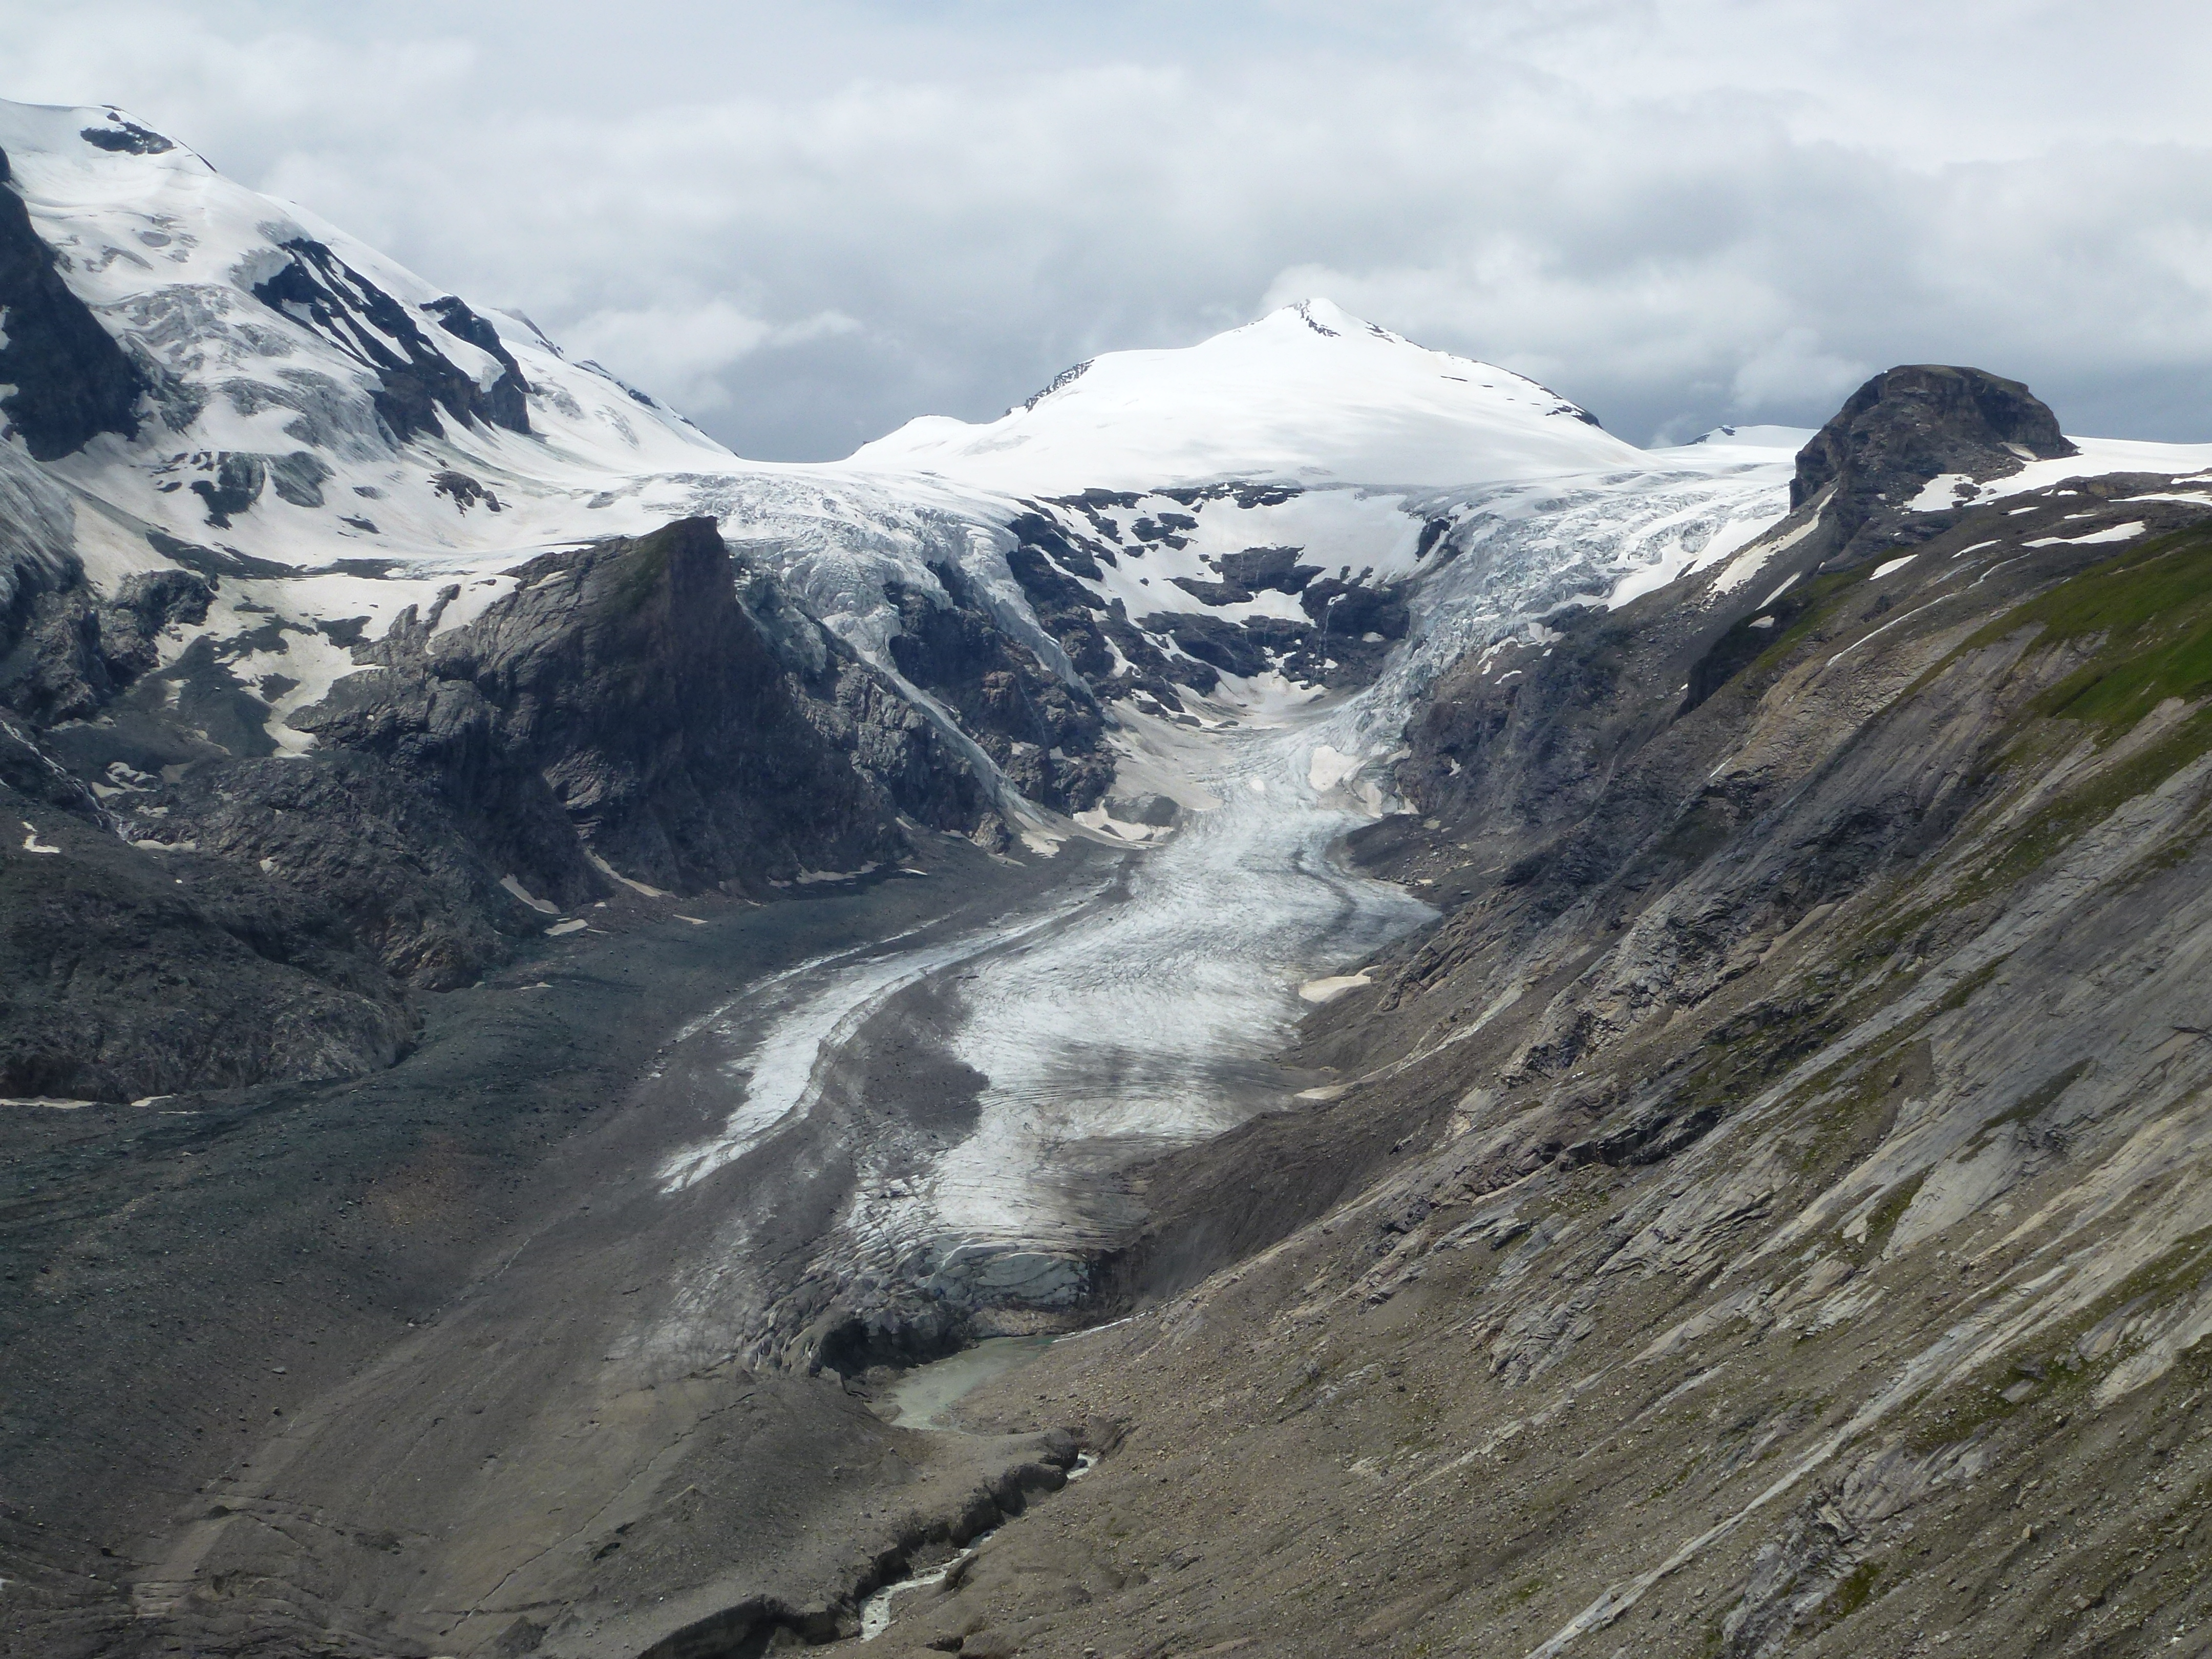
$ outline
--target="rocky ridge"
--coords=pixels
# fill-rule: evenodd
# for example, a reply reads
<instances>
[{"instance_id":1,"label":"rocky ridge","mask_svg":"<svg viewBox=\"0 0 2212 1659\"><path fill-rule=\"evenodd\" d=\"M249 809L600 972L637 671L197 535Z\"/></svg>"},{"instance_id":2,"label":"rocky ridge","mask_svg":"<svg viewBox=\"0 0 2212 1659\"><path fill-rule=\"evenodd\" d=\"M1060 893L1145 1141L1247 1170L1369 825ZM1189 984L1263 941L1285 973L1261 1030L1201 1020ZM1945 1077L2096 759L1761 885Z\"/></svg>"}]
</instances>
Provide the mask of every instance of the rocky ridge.
<instances>
[{"instance_id":1,"label":"rocky ridge","mask_svg":"<svg viewBox=\"0 0 2212 1659\"><path fill-rule=\"evenodd\" d=\"M2191 1012L2202 952L2212 501L2200 480L2081 477L1964 508L1800 576L1793 612L1762 604L1786 564L1729 588L1717 568L1616 611L1555 617L1551 647L1471 661L1435 690L1401 775L1416 812L1364 832L1361 856L1442 896L1447 918L1317 1018L1304 1058L1344 1068L1308 1103L1144 1171L1153 1230L1122 1269L1136 1317L1048 1356L971 1407L971 1421L999 1428L1107 1415L1127 1425L1126 1449L1079 1492L996 1540L959 1590L917 1604L887 1653L986 1646L1034 1655L1497 1651L2102 1653L2197 1650L2212 1455L2203 1413L2203 1093L2211 1065ZM1765 647L1691 702L1678 689L1717 638L1765 617Z\"/></svg>"},{"instance_id":2,"label":"rocky ridge","mask_svg":"<svg viewBox=\"0 0 2212 1659\"><path fill-rule=\"evenodd\" d=\"M906 855L910 824L961 831L994 819L984 787L935 726L817 624L780 611L772 581L740 574L710 521L691 521L526 562L467 623L442 626L458 586L350 650L362 668L289 720L319 741L307 754L280 757L265 708L210 650L158 665L152 642L173 619L204 614L219 577L164 572L133 578L104 602L77 580L40 596L0 680L15 716L1 795L30 835L0 868L16 894L7 931L12 968L0 1091L106 1100L374 1068L405 1052L420 1017L411 994L467 984L514 956L520 941L618 892L660 902L703 892L765 893L811 871L860 872ZM285 1012L241 1041L237 1022L271 1005Z\"/></svg>"}]
</instances>

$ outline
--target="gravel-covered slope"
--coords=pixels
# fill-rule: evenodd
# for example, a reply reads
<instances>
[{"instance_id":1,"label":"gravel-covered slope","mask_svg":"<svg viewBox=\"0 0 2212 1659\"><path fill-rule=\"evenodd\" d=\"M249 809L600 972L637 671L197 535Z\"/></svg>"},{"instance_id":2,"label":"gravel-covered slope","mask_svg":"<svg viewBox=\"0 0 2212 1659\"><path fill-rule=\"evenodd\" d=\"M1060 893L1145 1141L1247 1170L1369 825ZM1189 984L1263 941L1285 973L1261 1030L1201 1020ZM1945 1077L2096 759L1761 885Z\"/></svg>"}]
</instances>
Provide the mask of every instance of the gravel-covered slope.
<instances>
[{"instance_id":1,"label":"gravel-covered slope","mask_svg":"<svg viewBox=\"0 0 2212 1659\"><path fill-rule=\"evenodd\" d=\"M1669 626L1715 572L1612 614L1565 617L1504 690L1473 672L1439 683L1404 773L1420 815L1366 833L1365 857L1443 898L1446 919L1316 1019L1303 1057L1344 1070L1312 1099L1145 1172L1154 1232L1124 1269L1137 1317L1061 1347L972 1408L995 1427L1116 1419L1128 1440L1079 1491L1000 1534L954 1593L915 1598L885 1650L1161 1656L1194 1653L2158 1653L2199 1651L2212 1451L2203 1409L2207 1271L2206 831L2212 827L2212 501L2202 483L2125 475L2037 488L1947 517L1929 538L1799 581L1794 607L1763 607L1764 581L1695 631ZM1767 617L1765 647L1686 707L1685 673L1727 630Z\"/></svg>"},{"instance_id":2,"label":"gravel-covered slope","mask_svg":"<svg viewBox=\"0 0 2212 1659\"><path fill-rule=\"evenodd\" d=\"M823 957L869 952L883 935L976 927L1035 899L1060 869L1006 866L958 840L924 847L914 872L757 906L710 894L672 909L623 889L580 932L536 941L483 984L430 999L411 1054L367 1076L197 1091L136 1106L10 1102L0 1170L0 1652L38 1659L172 1651L273 1655L514 1652L575 1607L568 1633L603 1626L602 1651L629 1655L702 1620L763 1638L785 1623L824 1633L871 1577L973 1532L1057 1476L1072 1449L1032 1437L954 1447L884 1425L831 1376L768 1365L670 1360L649 1349L679 1267L713 1265L718 1197L672 1206L659 1196L655 1166L701 1127L700 1091L659 1079L672 1031L724 1013L733 990Z\"/></svg>"}]
</instances>

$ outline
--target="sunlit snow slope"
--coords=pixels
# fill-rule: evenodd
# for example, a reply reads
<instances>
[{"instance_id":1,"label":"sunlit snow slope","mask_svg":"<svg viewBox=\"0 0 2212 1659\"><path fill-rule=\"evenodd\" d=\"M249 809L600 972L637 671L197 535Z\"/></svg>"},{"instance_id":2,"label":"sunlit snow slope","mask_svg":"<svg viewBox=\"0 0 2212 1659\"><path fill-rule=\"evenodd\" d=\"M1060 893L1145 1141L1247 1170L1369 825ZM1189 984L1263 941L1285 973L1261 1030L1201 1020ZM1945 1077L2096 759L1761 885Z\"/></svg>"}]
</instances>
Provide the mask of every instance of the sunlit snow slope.
<instances>
[{"instance_id":1,"label":"sunlit snow slope","mask_svg":"<svg viewBox=\"0 0 2212 1659\"><path fill-rule=\"evenodd\" d=\"M728 453L664 407L593 366L573 364L522 318L477 310L303 210L236 185L188 149L112 111L0 105L0 144L36 234L53 251L62 278L123 347L141 376L143 397L137 433L100 435L58 469L84 489L181 538L214 540L292 565L331 553L523 543L551 526L488 523L551 490L561 495L608 476L726 464ZM225 479L220 458L240 458ZM441 475L459 470L476 488Z\"/></svg>"},{"instance_id":2,"label":"sunlit snow slope","mask_svg":"<svg viewBox=\"0 0 2212 1659\"><path fill-rule=\"evenodd\" d=\"M953 480L1029 495L1181 485L1224 478L1376 485L1451 485L1641 464L1638 451L1603 431L1586 412L1525 377L1480 362L1423 348L1319 298L1285 307L1188 349L1108 353L1065 373L1048 388L997 421L980 427L944 416L923 416L856 452L854 468L929 471Z\"/></svg>"}]
</instances>

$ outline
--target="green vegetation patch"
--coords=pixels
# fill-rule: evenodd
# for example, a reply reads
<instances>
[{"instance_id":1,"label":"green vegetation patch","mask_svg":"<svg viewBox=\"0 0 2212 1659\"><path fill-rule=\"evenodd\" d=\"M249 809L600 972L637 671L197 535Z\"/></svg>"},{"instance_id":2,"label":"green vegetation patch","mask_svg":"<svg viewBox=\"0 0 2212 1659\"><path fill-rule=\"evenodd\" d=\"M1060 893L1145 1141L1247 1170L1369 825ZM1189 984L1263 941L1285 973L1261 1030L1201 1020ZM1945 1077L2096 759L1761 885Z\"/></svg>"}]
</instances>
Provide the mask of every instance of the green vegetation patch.
<instances>
[{"instance_id":1,"label":"green vegetation patch","mask_svg":"<svg viewBox=\"0 0 2212 1659\"><path fill-rule=\"evenodd\" d=\"M1929 1413L1919 1428L1906 1437L1906 1444L1914 1451L1923 1455L1942 1447L1970 1440L1984 1428L2010 1417L2021 1407L1992 1384L1984 1383L1944 1395L1948 1401L1938 1410L1931 1409L1928 1401L1922 1401L1922 1410Z\"/></svg>"},{"instance_id":2,"label":"green vegetation patch","mask_svg":"<svg viewBox=\"0 0 2212 1659\"><path fill-rule=\"evenodd\" d=\"M2148 1306L2167 1306L2185 1295L2195 1293L2212 1270L2212 1228L2190 1234L2112 1287L2062 1328L2069 1341L2119 1309L2141 1299Z\"/></svg>"},{"instance_id":3,"label":"green vegetation patch","mask_svg":"<svg viewBox=\"0 0 2212 1659\"><path fill-rule=\"evenodd\" d=\"M2081 834L2101 822L2128 800L2152 791L2212 748L2212 708L2191 714L2163 736L2118 765L2099 770L2043 807L2014 833L1996 860L1978 875L1969 889L2006 886L2037 869Z\"/></svg>"},{"instance_id":4,"label":"green vegetation patch","mask_svg":"<svg viewBox=\"0 0 2212 1659\"><path fill-rule=\"evenodd\" d=\"M2027 623L2039 623L2044 643L2097 640L2087 662L2033 701L2033 714L2095 723L2116 735L2168 696L2193 701L2212 695L2212 532L2192 530L2160 537L2095 565L1999 617L1968 642L1969 647L2001 640Z\"/></svg>"},{"instance_id":5,"label":"green vegetation patch","mask_svg":"<svg viewBox=\"0 0 2212 1659\"><path fill-rule=\"evenodd\" d=\"M2100 562L1995 617L1923 678L1923 687L1964 653L2007 640L2033 626L2039 648L2074 646L2085 653L2079 666L2025 704L1983 773L2000 766L2029 774L2054 763L2069 747L2045 721L2088 727L2100 746L2109 744L2168 698L2202 702L2212 698L2212 532L2193 529L2158 537ZM1950 896L1961 905L2006 890L2029 875L2127 800L2151 791L2212 749L2212 704L2190 714L2139 753L2081 779L2007 835L1994 857Z\"/></svg>"},{"instance_id":6,"label":"green vegetation patch","mask_svg":"<svg viewBox=\"0 0 2212 1659\"><path fill-rule=\"evenodd\" d=\"M1842 606L1870 575L1874 566L1869 562L1841 572L1813 576L1793 590L1787 601L1771 608L1766 614L1775 614L1784 625L1780 634L1751 665L1755 674L1777 671L1796 649L1818 630L1838 621Z\"/></svg>"},{"instance_id":7,"label":"green vegetation patch","mask_svg":"<svg viewBox=\"0 0 2212 1659\"><path fill-rule=\"evenodd\" d=\"M1927 1038L1912 1035L1921 1022L1871 1054L1857 1057L1862 1069L1854 1084L1799 1114L1800 1130L1806 1137L1799 1145L1795 1163L1802 1174L1829 1177L1857 1163L1885 1139L1901 1099L1932 1088L1932 1051Z\"/></svg>"},{"instance_id":8,"label":"green vegetation patch","mask_svg":"<svg viewBox=\"0 0 2212 1659\"><path fill-rule=\"evenodd\" d=\"M1903 1181L1882 1199L1869 1213L1863 1240L1856 1248L1856 1253L1862 1261L1877 1257L1923 1183L1928 1172L1925 1169ZM1847 1238L1842 1242L1848 1251L1854 1248Z\"/></svg>"},{"instance_id":9,"label":"green vegetation patch","mask_svg":"<svg viewBox=\"0 0 2212 1659\"><path fill-rule=\"evenodd\" d=\"M1875 1583L1883 1571L1883 1563L1875 1560L1862 1562L1830 1592L1817 1609L1815 1630L1823 1630L1843 1621L1863 1608L1874 1597Z\"/></svg>"},{"instance_id":10,"label":"green vegetation patch","mask_svg":"<svg viewBox=\"0 0 2212 1659\"><path fill-rule=\"evenodd\" d=\"M1873 567L1869 562L1845 571L1818 575L1795 586L1757 613L1739 618L1692 667L1686 707L1693 707L1733 685L1755 699L1808 639L1826 637L1826 629L1839 621L1844 603L1868 580ZM1763 618L1771 623L1765 629L1752 625Z\"/></svg>"}]
</instances>

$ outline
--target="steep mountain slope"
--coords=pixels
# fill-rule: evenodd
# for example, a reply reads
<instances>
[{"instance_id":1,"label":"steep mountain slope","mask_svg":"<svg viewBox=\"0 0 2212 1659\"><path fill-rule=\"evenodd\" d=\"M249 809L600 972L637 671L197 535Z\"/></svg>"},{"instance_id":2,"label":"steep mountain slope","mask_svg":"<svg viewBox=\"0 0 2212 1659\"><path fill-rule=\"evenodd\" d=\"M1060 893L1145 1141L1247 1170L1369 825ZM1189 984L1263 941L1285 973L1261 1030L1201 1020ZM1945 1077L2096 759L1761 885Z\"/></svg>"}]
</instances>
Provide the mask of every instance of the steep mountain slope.
<instances>
[{"instance_id":1,"label":"steep mountain slope","mask_svg":"<svg viewBox=\"0 0 2212 1659\"><path fill-rule=\"evenodd\" d=\"M834 467L751 466L511 319L447 295L111 111L2 111L0 693L0 1073L5 1109L0 1637L13 1652L725 1656L851 1638L866 1592L1022 1516L899 1610L876 1653L2141 1651L2200 1643L2205 1247L2203 841L2212 745L2212 450L2075 441L2016 382L1941 364L1879 375L1816 434L1727 428L1674 451L1631 452L1548 392L1306 303L1183 352L1116 354L985 428L922 422ZM869 1408L904 1368L983 1336L1099 1323L972 1406L975 1439L891 1426ZM1104 1461L1061 1494L1079 1444Z\"/></svg>"},{"instance_id":2,"label":"steep mountain slope","mask_svg":"<svg viewBox=\"0 0 2212 1659\"><path fill-rule=\"evenodd\" d=\"M896 819L962 828L988 808L971 772L931 726L811 622L779 635L739 604L739 574L710 523L695 520L529 562L457 625L458 586L448 586L423 617L406 606L380 640L352 647L358 667L290 728L316 746L286 757L218 662L187 652L166 667L118 654L117 618L139 622L144 577L102 605L75 588L46 596L11 665L16 708L61 714L58 724L7 728L15 761L0 787L26 833L0 868L12 897L4 938L13 994L0 1017L0 1085L8 1094L125 1100L174 1091L373 1069L404 1052L417 1019L409 993L465 985L561 918L617 894L665 902L672 892L763 891L811 867L852 870L901 857L908 843ZM195 607L208 608L209 584L179 572Z\"/></svg>"},{"instance_id":3,"label":"steep mountain slope","mask_svg":"<svg viewBox=\"0 0 2212 1659\"><path fill-rule=\"evenodd\" d=\"M1897 522L1902 542L1790 568L1821 527L1778 526L1753 583L1711 568L1615 611L1555 616L1543 644L1468 657L1425 701L1399 780L1418 811L1362 833L1365 858L1438 894L1446 920L1319 1016L1303 1058L1346 1068L1306 1104L1144 1171L1156 1223L1124 1272L1148 1307L1118 1328L1054 1352L976 1410L993 1425L1117 1419L1127 1437L1093 1481L988 1548L954 1594L912 1601L890 1653L951 1642L1030 1654L1307 1653L2200 1652L2212 1461L2203 1412L2206 1053L2202 1002L2212 509L2200 452L2179 451L2160 470L2054 482L2022 464L1998 501ZM1838 422L1912 419L1875 385ZM1928 460L1905 458L1870 493L1926 485Z\"/></svg>"}]
</instances>

